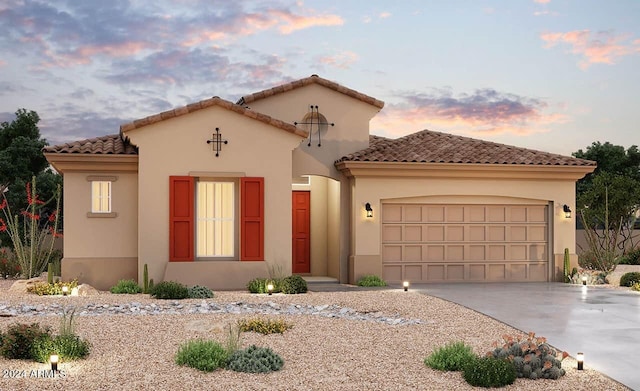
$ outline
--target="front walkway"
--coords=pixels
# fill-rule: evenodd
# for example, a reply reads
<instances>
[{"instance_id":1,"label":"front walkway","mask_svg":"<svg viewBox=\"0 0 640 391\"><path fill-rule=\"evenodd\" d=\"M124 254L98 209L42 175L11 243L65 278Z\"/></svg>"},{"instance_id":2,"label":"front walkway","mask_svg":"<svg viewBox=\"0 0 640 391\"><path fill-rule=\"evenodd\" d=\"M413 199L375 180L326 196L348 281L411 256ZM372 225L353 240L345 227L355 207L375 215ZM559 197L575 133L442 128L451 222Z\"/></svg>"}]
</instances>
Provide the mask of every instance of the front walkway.
<instances>
[{"instance_id":1,"label":"front walkway","mask_svg":"<svg viewBox=\"0 0 640 391\"><path fill-rule=\"evenodd\" d=\"M432 284L412 285L411 289L457 303L492 317L524 332L534 331L536 335L546 337L550 344L574 357L578 351L585 354L585 367L590 367L636 390L640 390L640 374L637 355L640 350L640 293L604 287L575 285L559 283L508 283L466 284Z\"/></svg>"}]
</instances>

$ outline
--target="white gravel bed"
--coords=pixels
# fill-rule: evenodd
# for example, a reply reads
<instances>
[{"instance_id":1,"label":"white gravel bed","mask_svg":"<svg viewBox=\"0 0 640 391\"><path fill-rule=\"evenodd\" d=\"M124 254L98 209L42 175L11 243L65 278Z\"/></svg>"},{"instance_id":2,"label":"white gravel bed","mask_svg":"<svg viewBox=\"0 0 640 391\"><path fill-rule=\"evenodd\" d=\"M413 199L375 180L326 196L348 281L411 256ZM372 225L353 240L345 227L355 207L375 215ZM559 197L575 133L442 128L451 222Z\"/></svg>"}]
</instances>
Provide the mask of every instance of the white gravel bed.
<instances>
[{"instance_id":1,"label":"white gravel bed","mask_svg":"<svg viewBox=\"0 0 640 391\"><path fill-rule=\"evenodd\" d=\"M477 354L483 354L504 334L516 334L517 330L471 310L440 299L416 293L396 290L328 293L310 293L302 295L253 295L243 292L216 292L215 301L222 304L235 302L313 305L337 305L363 312L381 312L387 315L422 320L422 324L392 325L375 322L328 318L309 315L295 315L283 317L295 326L281 335L242 334L242 347L254 344L271 348L283 357L285 364L282 370L269 374L247 374L224 370L207 373L174 364L173 358L181 343L194 338L204 338L224 341L223 326L254 315L235 314L121 315L77 316L76 333L92 342L91 354L84 360L59 364L65 377L47 378L31 377L33 370L47 370L48 365L25 361L0 359L0 390L221 390L472 390L459 372L445 373L427 368L422 362L434 349L450 341L463 341L472 346ZM584 371L576 371L576 361L569 357L562 362L567 374L559 380L518 380L504 390L629 390L623 386L586 366ZM8 305L25 304L32 305L58 303L62 305L112 304L138 302L144 305L161 302L144 295L114 295L107 293L89 297L42 297L7 292L10 282L0 280L0 304ZM54 316L0 317L0 330L5 331L9 324L37 322L57 328L60 317ZM194 331L193 323L210 324L209 331Z\"/></svg>"}]
</instances>

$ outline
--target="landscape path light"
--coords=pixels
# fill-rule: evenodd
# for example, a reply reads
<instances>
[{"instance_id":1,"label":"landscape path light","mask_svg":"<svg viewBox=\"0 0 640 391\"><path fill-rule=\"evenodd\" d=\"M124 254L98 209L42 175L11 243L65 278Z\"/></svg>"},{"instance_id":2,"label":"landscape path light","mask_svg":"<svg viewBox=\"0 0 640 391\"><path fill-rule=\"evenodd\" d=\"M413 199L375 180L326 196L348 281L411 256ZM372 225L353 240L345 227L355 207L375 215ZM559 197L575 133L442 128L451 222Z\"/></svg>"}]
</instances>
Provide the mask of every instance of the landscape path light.
<instances>
[{"instance_id":1,"label":"landscape path light","mask_svg":"<svg viewBox=\"0 0 640 391\"><path fill-rule=\"evenodd\" d=\"M58 370L57 365L58 365L59 357L57 354L53 354L51 355L49 360L51 365L51 370L55 372L56 371Z\"/></svg>"},{"instance_id":2,"label":"landscape path light","mask_svg":"<svg viewBox=\"0 0 640 391\"><path fill-rule=\"evenodd\" d=\"M580 352L578 352L576 356L577 364L577 369L579 370L583 370L584 358L584 353Z\"/></svg>"},{"instance_id":3,"label":"landscape path light","mask_svg":"<svg viewBox=\"0 0 640 391\"><path fill-rule=\"evenodd\" d=\"M272 295L272 293L274 289L274 288L273 284L268 284L267 287L268 295Z\"/></svg>"},{"instance_id":4,"label":"landscape path light","mask_svg":"<svg viewBox=\"0 0 640 391\"><path fill-rule=\"evenodd\" d=\"M403 283L403 287L405 292L408 291L409 283L409 281L404 281Z\"/></svg>"},{"instance_id":5,"label":"landscape path light","mask_svg":"<svg viewBox=\"0 0 640 391\"><path fill-rule=\"evenodd\" d=\"M63 296L67 296L69 292L69 287L67 285L63 285L61 289L62 289L62 292Z\"/></svg>"}]
</instances>

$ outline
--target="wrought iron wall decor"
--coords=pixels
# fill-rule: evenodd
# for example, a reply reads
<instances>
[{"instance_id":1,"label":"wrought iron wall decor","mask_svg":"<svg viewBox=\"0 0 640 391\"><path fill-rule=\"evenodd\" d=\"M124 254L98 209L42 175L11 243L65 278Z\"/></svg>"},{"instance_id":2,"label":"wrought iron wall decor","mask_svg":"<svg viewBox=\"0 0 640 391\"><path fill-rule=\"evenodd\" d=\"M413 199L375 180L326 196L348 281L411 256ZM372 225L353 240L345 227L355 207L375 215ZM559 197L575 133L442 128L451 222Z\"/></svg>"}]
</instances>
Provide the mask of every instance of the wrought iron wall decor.
<instances>
[{"instance_id":1,"label":"wrought iron wall decor","mask_svg":"<svg viewBox=\"0 0 640 391\"><path fill-rule=\"evenodd\" d=\"M334 126L334 123L328 123L322 114L320 114L317 105L310 105L310 109L309 113L305 117L304 122L294 122L294 125L308 125L309 138L308 143L308 147L310 147L313 133L315 125L317 131L318 137L318 147L321 147L321 125L328 126L326 125Z\"/></svg>"},{"instance_id":2,"label":"wrought iron wall decor","mask_svg":"<svg viewBox=\"0 0 640 391\"><path fill-rule=\"evenodd\" d=\"M207 139L207 144L213 144L212 146L212 150L216 152L215 156L218 157L222 147L222 144L228 144L227 140L222 139L222 135L218 127L216 127L215 130L216 133L212 134L212 138L208 140Z\"/></svg>"}]
</instances>

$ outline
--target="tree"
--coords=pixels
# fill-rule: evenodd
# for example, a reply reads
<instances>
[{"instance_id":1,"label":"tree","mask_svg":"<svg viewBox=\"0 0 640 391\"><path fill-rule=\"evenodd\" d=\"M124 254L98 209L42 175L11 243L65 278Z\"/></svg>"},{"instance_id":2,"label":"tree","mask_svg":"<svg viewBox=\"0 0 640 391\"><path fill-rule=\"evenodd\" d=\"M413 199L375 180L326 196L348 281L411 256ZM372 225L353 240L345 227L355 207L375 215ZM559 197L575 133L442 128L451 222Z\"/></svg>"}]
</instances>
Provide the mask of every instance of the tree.
<instances>
[{"instance_id":1,"label":"tree","mask_svg":"<svg viewBox=\"0 0 640 391\"><path fill-rule=\"evenodd\" d=\"M25 210L28 206L26 190L26 185L35 176L39 186L39 192L43 200L48 200L55 196L58 185L62 185L62 177L48 169L48 163L41 149L49 144L41 135L37 125L40 120L37 112L19 108L16 112L16 119L10 122L0 122L0 190L5 196L14 211ZM4 244L8 243L8 238L4 232L0 237L0 241ZM44 216L53 212L45 211Z\"/></svg>"},{"instance_id":2,"label":"tree","mask_svg":"<svg viewBox=\"0 0 640 391\"><path fill-rule=\"evenodd\" d=\"M595 171L577 182L576 192L577 200L577 208L581 213L582 220L585 230L590 230L597 242L602 246L608 246L611 242L611 238L615 238L616 250L623 253L635 247L633 230L636 223L636 215L640 206L640 152L636 145L626 148L608 143L593 142L585 151L581 149L572 154L576 157L596 161L598 165Z\"/></svg>"}]
</instances>

